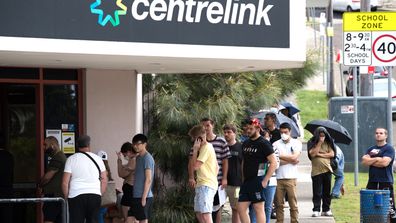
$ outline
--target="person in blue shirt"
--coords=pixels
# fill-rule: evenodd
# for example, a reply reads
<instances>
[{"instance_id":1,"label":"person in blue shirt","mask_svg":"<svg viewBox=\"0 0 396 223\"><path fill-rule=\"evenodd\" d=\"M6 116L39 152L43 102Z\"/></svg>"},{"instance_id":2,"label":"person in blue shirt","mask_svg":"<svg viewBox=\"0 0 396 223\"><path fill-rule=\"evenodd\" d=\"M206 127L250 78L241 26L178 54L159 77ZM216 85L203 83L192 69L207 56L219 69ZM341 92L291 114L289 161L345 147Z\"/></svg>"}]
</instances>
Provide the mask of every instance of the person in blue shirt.
<instances>
[{"instance_id":1,"label":"person in blue shirt","mask_svg":"<svg viewBox=\"0 0 396 223\"><path fill-rule=\"evenodd\" d=\"M388 131L384 128L376 128L375 135L376 145L369 147L362 159L362 164L369 167L369 177L368 182L366 188L369 189L379 190L388 189L390 192L390 211L391 222L396 222L395 206L394 202L393 179L392 165L394 160L395 154L394 148L387 143Z\"/></svg>"},{"instance_id":2,"label":"person in blue shirt","mask_svg":"<svg viewBox=\"0 0 396 223\"><path fill-rule=\"evenodd\" d=\"M335 177L335 181L332 190L331 195L331 197L337 199L342 197L340 196L344 194L344 166L345 162L344 159L344 155L341 149L336 145L335 144L336 151L336 155L335 160L336 158L338 168L333 172L333 174Z\"/></svg>"}]
</instances>

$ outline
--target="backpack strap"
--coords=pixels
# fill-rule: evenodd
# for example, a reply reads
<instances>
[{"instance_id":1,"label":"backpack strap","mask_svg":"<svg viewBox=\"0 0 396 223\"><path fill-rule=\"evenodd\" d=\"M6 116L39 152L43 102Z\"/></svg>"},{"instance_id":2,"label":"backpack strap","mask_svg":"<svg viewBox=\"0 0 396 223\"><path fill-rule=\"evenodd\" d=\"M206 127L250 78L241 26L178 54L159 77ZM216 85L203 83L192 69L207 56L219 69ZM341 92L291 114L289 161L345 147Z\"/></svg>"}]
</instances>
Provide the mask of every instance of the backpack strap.
<instances>
[{"instance_id":1,"label":"backpack strap","mask_svg":"<svg viewBox=\"0 0 396 223\"><path fill-rule=\"evenodd\" d=\"M94 163L98 170L99 174L99 180L101 181L102 180L101 173L99 166L96 162L90 155L85 152L79 151L79 153L81 153L85 155L90 159L91 159L93 163Z\"/></svg>"}]
</instances>

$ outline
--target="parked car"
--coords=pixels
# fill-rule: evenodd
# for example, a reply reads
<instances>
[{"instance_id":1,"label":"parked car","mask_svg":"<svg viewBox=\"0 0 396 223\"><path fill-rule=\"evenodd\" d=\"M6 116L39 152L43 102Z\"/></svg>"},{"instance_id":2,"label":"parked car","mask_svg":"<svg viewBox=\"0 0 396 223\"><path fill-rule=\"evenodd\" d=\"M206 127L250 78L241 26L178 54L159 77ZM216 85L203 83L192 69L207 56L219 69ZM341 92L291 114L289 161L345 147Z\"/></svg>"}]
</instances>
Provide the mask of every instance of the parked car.
<instances>
[{"instance_id":1,"label":"parked car","mask_svg":"<svg viewBox=\"0 0 396 223\"><path fill-rule=\"evenodd\" d=\"M357 77L359 77L360 73L359 71L359 67L350 67L347 71L344 71L344 74L349 76L348 77L346 84L346 95L349 96L353 96L353 73L355 68L357 69ZM374 69L374 73L372 74L374 79L387 78L389 73L387 68L383 66L375 66ZM358 78L358 85L359 87L359 79L361 78Z\"/></svg>"},{"instance_id":2,"label":"parked car","mask_svg":"<svg viewBox=\"0 0 396 223\"><path fill-rule=\"evenodd\" d=\"M356 11L360 11L360 4L361 4L360 0L332 0L333 2L333 9L334 11L349 12ZM371 0L370 3L371 7L371 11L378 11L376 10L380 7L379 4L378 0Z\"/></svg>"},{"instance_id":3,"label":"parked car","mask_svg":"<svg viewBox=\"0 0 396 223\"><path fill-rule=\"evenodd\" d=\"M373 84L373 96L376 97L388 97L388 79L374 79ZM392 114L394 120L396 117L396 80L392 78L391 88L392 96Z\"/></svg>"}]
</instances>

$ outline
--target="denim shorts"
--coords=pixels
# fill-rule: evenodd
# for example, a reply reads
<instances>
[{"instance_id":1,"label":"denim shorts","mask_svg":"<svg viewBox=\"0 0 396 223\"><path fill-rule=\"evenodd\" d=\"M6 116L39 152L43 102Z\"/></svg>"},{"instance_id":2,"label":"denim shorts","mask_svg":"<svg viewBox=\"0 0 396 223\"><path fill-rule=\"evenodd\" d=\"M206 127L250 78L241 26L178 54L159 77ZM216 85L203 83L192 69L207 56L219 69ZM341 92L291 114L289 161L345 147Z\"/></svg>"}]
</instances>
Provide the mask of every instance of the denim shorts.
<instances>
[{"instance_id":1,"label":"denim shorts","mask_svg":"<svg viewBox=\"0 0 396 223\"><path fill-rule=\"evenodd\" d=\"M194 210L195 212L204 213L212 213L214 197L217 191L214 189L207 186L200 186L195 188L194 206Z\"/></svg>"}]
</instances>

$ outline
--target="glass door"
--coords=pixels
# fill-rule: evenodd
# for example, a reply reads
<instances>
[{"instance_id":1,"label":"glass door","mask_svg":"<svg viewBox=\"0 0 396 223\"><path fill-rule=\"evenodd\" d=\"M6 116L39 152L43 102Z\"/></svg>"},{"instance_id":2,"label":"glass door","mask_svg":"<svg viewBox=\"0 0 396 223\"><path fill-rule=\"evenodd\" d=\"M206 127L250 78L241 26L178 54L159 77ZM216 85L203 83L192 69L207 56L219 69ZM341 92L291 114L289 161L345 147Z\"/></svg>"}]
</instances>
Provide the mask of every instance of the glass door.
<instances>
[{"instance_id":1,"label":"glass door","mask_svg":"<svg viewBox=\"0 0 396 223\"><path fill-rule=\"evenodd\" d=\"M36 197L36 190L38 154L37 128L38 118L37 119L38 104L37 99L38 85L16 84L0 84L0 130L5 133L6 149L14 156L14 197L23 198ZM36 204L15 204L13 210L13 222L17 223L22 222L36 222Z\"/></svg>"}]
</instances>

